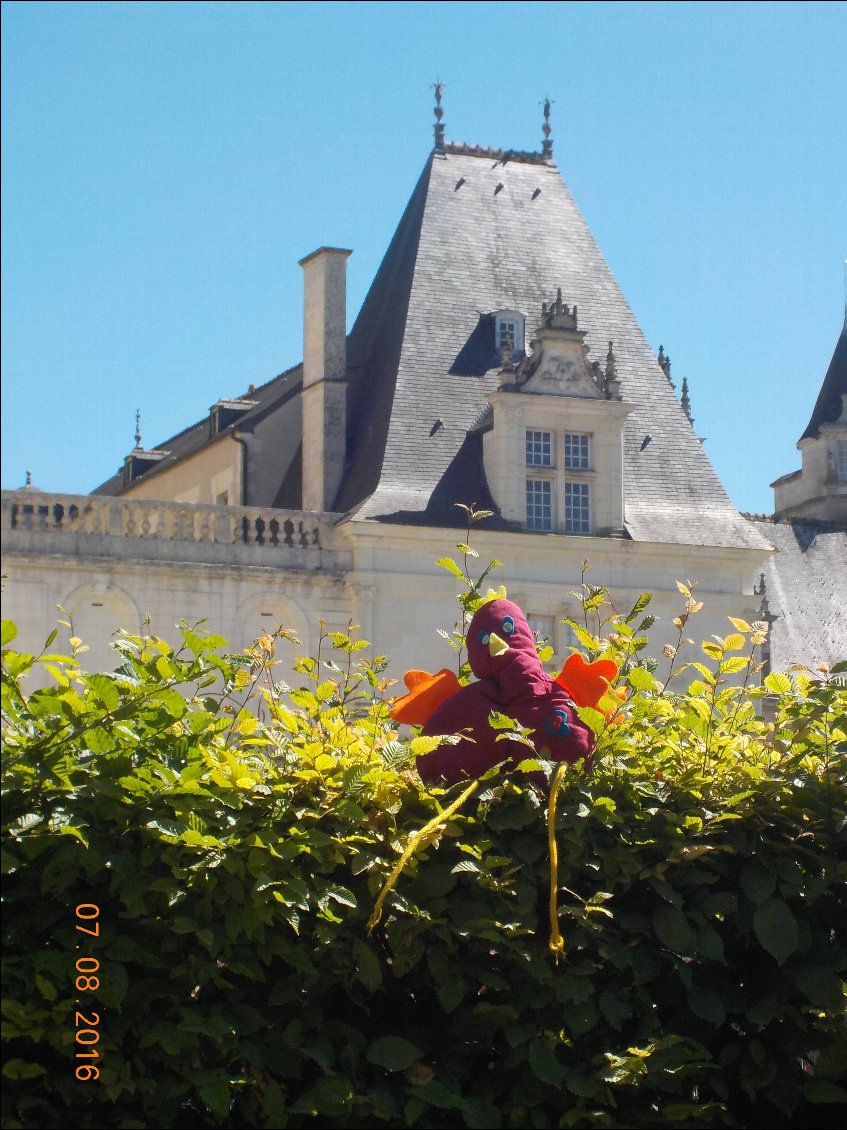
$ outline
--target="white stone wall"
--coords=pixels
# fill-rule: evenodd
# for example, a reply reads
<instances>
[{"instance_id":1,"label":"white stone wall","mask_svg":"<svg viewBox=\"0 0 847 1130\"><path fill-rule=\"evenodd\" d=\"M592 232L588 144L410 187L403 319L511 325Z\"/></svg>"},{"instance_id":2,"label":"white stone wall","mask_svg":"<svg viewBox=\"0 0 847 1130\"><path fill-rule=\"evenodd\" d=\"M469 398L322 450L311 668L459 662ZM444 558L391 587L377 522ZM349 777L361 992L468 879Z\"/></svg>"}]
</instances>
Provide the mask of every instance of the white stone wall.
<instances>
[{"instance_id":1,"label":"white stone wall","mask_svg":"<svg viewBox=\"0 0 847 1130\"><path fill-rule=\"evenodd\" d=\"M264 632L282 626L295 630L302 646L284 645L280 653L291 659L298 654L312 654L317 646L318 620L323 617L329 630L346 630L351 614L351 593L342 575L252 567L209 566L126 560L105 562L101 559L65 558L53 555L22 558L10 553L4 556L4 617L16 620L19 632L15 647L37 655L53 628L59 626L59 634L50 651L67 651L70 631L57 623L66 617L56 609L61 604L71 616L74 632L90 649L79 661L90 670L112 670L119 661L110 644L112 634L120 628L133 632L150 631L176 643L179 638L177 624L183 619L192 624L204 620L206 628L224 636L235 650L242 649Z\"/></svg>"},{"instance_id":2,"label":"white stone wall","mask_svg":"<svg viewBox=\"0 0 847 1130\"><path fill-rule=\"evenodd\" d=\"M676 580L691 581L706 607L691 621L691 635L696 638L697 650L688 657L700 659L699 642L714 634L725 635L732 631L727 615L756 620L761 599L753 594L753 582L768 555L755 551L638 543L614 539L527 534L500 534L477 529L471 539L480 557L470 563L474 575L493 558L504 563L489 576L492 588L505 583L509 597L516 600L528 614L554 617L556 649L562 661L568 654L566 629L558 623L562 615L577 615L580 605L573 593L579 588L582 561L589 561L588 583L608 586L617 609L625 613L644 590L656 594L649 610L660 619L651 631L652 653L659 656L663 643L676 643L677 633L671 622L685 603ZM462 586L434 562L445 555L459 561L456 543L463 539L460 531L398 527L354 522L351 537L356 620L379 651L390 654L392 676L399 679L409 666L433 670L455 665L456 657L437 629L451 631L460 611L455 597Z\"/></svg>"},{"instance_id":3,"label":"white stone wall","mask_svg":"<svg viewBox=\"0 0 847 1130\"><path fill-rule=\"evenodd\" d=\"M328 516L279 514L278 525L295 520L318 545L263 543L155 536L155 521L145 537L137 520L132 534L126 534L126 509L146 513L145 503L110 499L97 504L119 508L123 518L115 533L89 533L50 528L51 507L42 501L42 512L23 514L20 508L55 496L9 492L4 498L4 616L19 622L19 647L36 653L57 621L59 603L73 616L75 632L91 647L86 662L91 669L114 666L109 635L120 626L138 632L149 615L152 631L174 640L178 620L200 621L241 649L263 631L281 624L297 631L302 647L284 649L289 656L314 653L320 618L332 630L345 630L351 618L376 652L391 658L391 675L398 680L411 666L434 670L456 666L456 656L437 629L451 632L459 614L459 582L435 564L437 557L461 558L455 544L463 539L463 531L399 526L347 520L335 526ZM473 577L494 557L504 563L489 576L493 587L502 584L528 614L554 618L554 640L561 661L568 655L568 634L559 621L563 615L577 616L582 561L589 561L588 582L608 586L617 609L626 612L643 590L656 594L650 611L661 619L651 631L653 655L678 636L670 621L684 605L675 581L691 581L706 607L690 624L695 641L730 631L727 614L756 620L760 602L751 589L766 556L758 551L637 543L620 539L499 533L479 528L471 536L479 557L469 563ZM64 628L53 650L66 645L68 631ZM220 527L238 533L238 521ZM191 530L210 528L204 519ZM274 512L264 511L266 524Z\"/></svg>"}]
</instances>

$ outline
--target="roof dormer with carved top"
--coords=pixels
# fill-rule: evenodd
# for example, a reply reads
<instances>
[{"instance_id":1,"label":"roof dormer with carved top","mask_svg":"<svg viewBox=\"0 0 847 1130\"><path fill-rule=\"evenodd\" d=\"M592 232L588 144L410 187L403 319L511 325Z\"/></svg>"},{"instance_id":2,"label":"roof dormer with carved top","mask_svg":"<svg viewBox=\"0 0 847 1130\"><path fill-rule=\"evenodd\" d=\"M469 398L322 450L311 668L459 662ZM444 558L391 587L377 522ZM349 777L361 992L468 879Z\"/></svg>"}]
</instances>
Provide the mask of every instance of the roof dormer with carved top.
<instances>
[{"instance_id":1,"label":"roof dormer with carved top","mask_svg":"<svg viewBox=\"0 0 847 1130\"><path fill-rule=\"evenodd\" d=\"M500 385L488 398L491 408L490 426L483 438L484 467L491 493L504 518L531 532L572 535L623 536L625 482L622 429L633 407L622 400L622 384L611 341L604 365L590 357L586 331L579 328L577 307L563 302L560 288L553 302L542 306L540 323L531 342L529 353L513 365L508 354L503 359Z\"/></svg>"}]
</instances>

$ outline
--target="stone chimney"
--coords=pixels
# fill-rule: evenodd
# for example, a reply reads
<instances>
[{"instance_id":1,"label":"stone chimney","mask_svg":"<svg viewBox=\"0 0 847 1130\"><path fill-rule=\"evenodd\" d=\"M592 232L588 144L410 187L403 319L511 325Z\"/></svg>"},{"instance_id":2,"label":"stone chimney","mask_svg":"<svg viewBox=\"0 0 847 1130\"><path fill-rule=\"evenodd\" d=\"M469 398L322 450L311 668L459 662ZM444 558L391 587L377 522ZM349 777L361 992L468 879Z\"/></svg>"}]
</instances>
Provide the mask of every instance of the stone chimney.
<instances>
[{"instance_id":1,"label":"stone chimney","mask_svg":"<svg viewBox=\"0 0 847 1130\"><path fill-rule=\"evenodd\" d=\"M302 503L304 511L332 511L340 486L345 464L346 418L346 262L351 250L323 247L299 261L304 273L304 336L302 414Z\"/></svg>"}]
</instances>

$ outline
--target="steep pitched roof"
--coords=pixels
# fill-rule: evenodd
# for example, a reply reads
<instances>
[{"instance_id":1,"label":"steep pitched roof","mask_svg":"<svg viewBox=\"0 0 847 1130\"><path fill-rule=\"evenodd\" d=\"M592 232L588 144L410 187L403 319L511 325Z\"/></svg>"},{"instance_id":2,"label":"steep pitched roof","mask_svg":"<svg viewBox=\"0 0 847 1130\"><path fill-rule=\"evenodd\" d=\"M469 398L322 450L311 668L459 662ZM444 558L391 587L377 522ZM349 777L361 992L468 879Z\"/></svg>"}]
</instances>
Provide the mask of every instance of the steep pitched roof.
<instances>
[{"instance_id":1,"label":"steep pitched roof","mask_svg":"<svg viewBox=\"0 0 847 1130\"><path fill-rule=\"evenodd\" d=\"M771 614L777 617L771 628L771 662L774 669L785 670L793 664L804 664L812 668L823 662L831 664L847 659L847 622L843 613L847 604L847 574L844 565L847 560L847 531L824 523L800 519L777 520L757 516L750 519L751 523L776 549L764 567L765 593Z\"/></svg>"},{"instance_id":2,"label":"steep pitched roof","mask_svg":"<svg viewBox=\"0 0 847 1130\"><path fill-rule=\"evenodd\" d=\"M800 440L817 436L821 424L835 421L840 417L842 410L841 396L847 396L847 313L845 320L828 369L810 419L809 423Z\"/></svg>"},{"instance_id":3,"label":"steep pitched roof","mask_svg":"<svg viewBox=\"0 0 847 1130\"><path fill-rule=\"evenodd\" d=\"M636 406L625 429L626 529L632 538L648 541L764 548L758 534L733 508L556 167L533 156L448 146L430 157L350 337L350 467L335 509L348 510L362 503L357 519L445 521L453 499L447 497L445 476L451 469L458 501L472 502L466 475L455 475L457 457L474 458L465 441L500 378L498 370L466 362L476 352L471 341L485 316L503 308L525 313L529 338L542 310L561 286L563 301L578 304L580 329L586 329L591 360L602 360L612 339L624 400ZM649 432L653 441L642 450L642 440Z\"/></svg>"}]
</instances>

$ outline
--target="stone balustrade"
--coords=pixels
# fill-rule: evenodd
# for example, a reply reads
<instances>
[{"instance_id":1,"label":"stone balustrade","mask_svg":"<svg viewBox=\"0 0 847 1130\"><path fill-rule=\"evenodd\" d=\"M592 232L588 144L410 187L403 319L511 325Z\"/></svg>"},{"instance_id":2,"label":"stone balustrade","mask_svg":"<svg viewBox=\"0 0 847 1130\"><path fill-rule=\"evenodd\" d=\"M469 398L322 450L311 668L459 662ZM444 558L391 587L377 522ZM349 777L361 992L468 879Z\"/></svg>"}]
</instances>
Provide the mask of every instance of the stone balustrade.
<instances>
[{"instance_id":1,"label":"stone balustrade","mask_svg":"<svg viewBox=\"0 0 847 1130\"><path fill-rule=\"evenodd\" d=\"M276 509L160 501L112 496L62 494L24 489L2 492L2 528L4 549L87 555L206 561L212 563L300 565L313 568L329 564L318 559L335 546L332 531L338 516Z\"/></svg>"}]
</instances>

